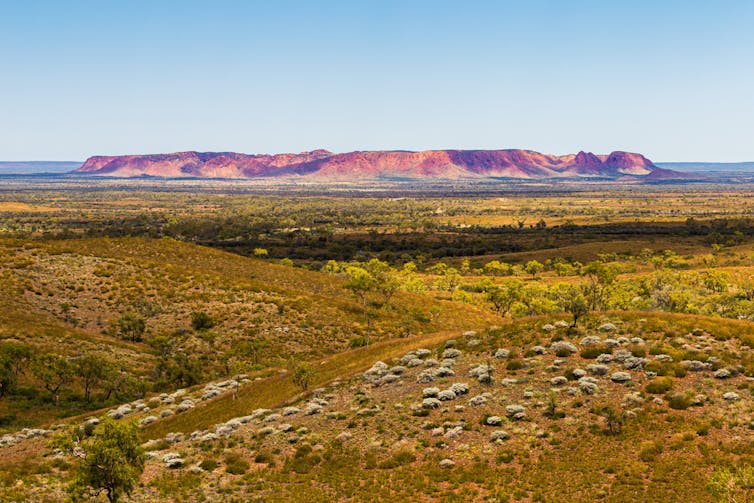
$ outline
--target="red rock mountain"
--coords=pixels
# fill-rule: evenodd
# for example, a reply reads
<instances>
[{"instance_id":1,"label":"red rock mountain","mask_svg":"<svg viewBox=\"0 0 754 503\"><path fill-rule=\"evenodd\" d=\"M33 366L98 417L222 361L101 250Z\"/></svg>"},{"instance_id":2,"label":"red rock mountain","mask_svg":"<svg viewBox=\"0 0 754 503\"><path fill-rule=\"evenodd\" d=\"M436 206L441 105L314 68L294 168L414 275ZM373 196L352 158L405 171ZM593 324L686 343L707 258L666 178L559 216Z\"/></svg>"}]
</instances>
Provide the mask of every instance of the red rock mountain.
<instances>
[{"instance_id":1,"label":"red rock mountain","mask_svg":"<svg viewBox=\"0 0 754 503\"><path fill-rule=\"evenodd\" d=\"M497 177L526 179L531 178L597 177L616 178L626 176L645 177L657 169L653 163L641 154L618 151L603 156L581 151L574 155L555 156L527 150L511 149L507 150L433 150L417 152L409 151L359 151L336 154L323 149L295 154L254 155L226 152L213 153L185 152L166 154L111 156L97 156L89 158L76 172L81 173L122 177L147 176L168 177L246 178L299 177L319 179L441 178L446 179Z\"/></svg>"}]
</instances>

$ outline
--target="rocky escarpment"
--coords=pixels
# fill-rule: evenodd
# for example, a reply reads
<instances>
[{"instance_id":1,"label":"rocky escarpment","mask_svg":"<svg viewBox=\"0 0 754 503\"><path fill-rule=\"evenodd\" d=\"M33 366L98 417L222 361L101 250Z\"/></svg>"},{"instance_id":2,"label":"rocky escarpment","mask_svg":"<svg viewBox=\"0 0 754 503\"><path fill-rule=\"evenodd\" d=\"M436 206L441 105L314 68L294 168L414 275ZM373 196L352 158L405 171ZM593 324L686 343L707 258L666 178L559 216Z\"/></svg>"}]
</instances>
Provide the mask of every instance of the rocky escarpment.
<instances>
[{"instance_id":1,"label":"rocky escarpment","mask_svg":"<svg viewBox=\"0 0 754 503\"><path fill-rule=\"evenodd\" d=\"M333 153L326 150L317 150L295 154L265 154L255 155L227 152L212 153L184 152L165 154L115 156L97 156L89 158L76 172L89 174L125 177L142 176L171 177L244 178L304 177L315 179L382 179L386 178L445 179L497 177L527 179L568 178L596 178L645 177L658 168L642 154L618 151L603 156L588 152L559 156L518 149L503 150L432 150L416 152L412 151L359 151L344 153Z\"/></svg>"}]
</instances>

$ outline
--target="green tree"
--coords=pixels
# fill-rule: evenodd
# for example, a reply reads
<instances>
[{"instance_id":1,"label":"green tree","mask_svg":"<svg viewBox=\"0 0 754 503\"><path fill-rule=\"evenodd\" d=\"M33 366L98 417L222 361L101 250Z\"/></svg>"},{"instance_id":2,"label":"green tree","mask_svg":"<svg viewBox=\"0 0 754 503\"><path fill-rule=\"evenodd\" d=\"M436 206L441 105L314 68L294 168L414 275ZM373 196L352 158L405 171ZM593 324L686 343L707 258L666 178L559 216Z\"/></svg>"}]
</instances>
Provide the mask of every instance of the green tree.
<instances>
[{"instance_id":1,"label":"green tree","mask_svg":"<svg viewBox=\"0 0 754 503\"><path fill-rule=\"evenodd\" d=\"M581 275L587 280L587 284L585 288L585 294L591 310L600 310L604 308L604 301L607 290L615 283L618 273L618 268L612 264L608 264L598 261L594 261L586 264L581 271Z\"/></svg>"},{"instance_id":2,"label":"green tree","mask_svg":"<svg viewBox=\"0 0 754 503\"><path fill-rule=\"evenodd\" d=\"M349 279L345 282L344 287L358 300L361 305L366 323L369 329L371 321L368 308L368 298L370 293L375 291L377 287L377 283L373 276L369 272L362 268L357 266L349 266L346 270Z\"/></svg>"},{"instance_id":3,"label":"green tree","mask_svg":"<svg viewBox=\"0 0 754 503\"><path fill-rule=\"evenodd\" d=\"M389 264L378 259L372 259L366 265L365 270L371 275L374 280L374 291L381 295L383 307L388 307L391 299L395 293L400 287L400 282L395 272L389 265Z\"/></svg>"},{"instance_id":4,"label":"green tree","mask_svg":"<svg viewBox=\"0 0 754 503\"><path fill-rule=\"evenodd\" d=\"M96 386L105 379L109 371L109 363L104 359L95 355L89 354L75 361L74 366L75 375L82 379L84 390L86 403L90 401L92 388Z\"/></svg>"},{"instance_id":5,"label":"green tree","mask_svg":"<svg viewBox=\"0 0 754 503\"><path fill-rule=\"evenodd\" d=\"M305 391L308 387L310 382L314 375L314 371L311 366L305 363L300 363L295 367L292 378L293 383L303 390Z\"/></svg>"},{"instance_id":6,"label":"green tree","mask_svg":"<svg viewBox=\"0 0 754 503\"><path fill-rule=\"evenodd\" d=\"M509 313L513 304L521 299L521 294L524 284L519 280L509 280L503 282L499 285L488 288L485 297L488 302L492 304L493 308L499 315L504 316Z\"/></svg>"},{"instance_id":7,"label":"green tree","mask_svg":"<svg viewBox=\"0 0 754 503\"><path fill-rule=\"evenodd\" d=\"M557 293L562 310L572 315L573 319L571 326L571 328L575 327L579 319L589 314L589 304L580 287L573 285L563 285L563 288Z\"/></svg>"},{"instance_id":8,"label":"green tree","mask_svg":"<svg viewBox=\"0 0 754 503\"><path fill-rule=\"evenodd\" d=\"M0 398L14 391L17 384L19 376L23 373L32 355L31 348L19 343L8 342L0 344Z\"/></svg>"},{"instance_id":9,"label":"green tree","mask_svg":"<svg viewBox=\"0 0 754 503\"><path fill-rule=\"evenodd\" d=\"M531 274L533 278L536 278L537 274L541 273L544 269L544 265L536 260L532 260L525 263L524 269L527 274Z\"/></svg>"},{"instance_id":10,"label":"green tree","mask_svg":"<svg viewBox=\"0 0 754 503\"><path fill-rule=\"evenodd\" d=\"M32 372L42 382L44 386L53 396L56 405L59 405L59 395L61 389L72 381L74 374L74 367L66 358L60 355L49 353L45 353L34 359L32 366Z\"/></svg>"},{"instance_id":11,"label":"green tree","mask_svg":"<svg viewBox=\"0 0 754 503\"><path fill-rule=\"evenodd\" d=\"M96 427L92 436L79 441L73 441L80 449L73 449L80 459L76 472L76 476L69 489L73 501L80 501L100 494L104 491L109 503L117 503L123 496L131 493L144 470L145 462L145 454L139 443L137 425L132 422L117 421L107 418Z\"/></svg>"},{"instance_id":12,"label":"green tree","mask_svg":"<svg viewBox=\"0 0 754 503\"><path fill-rule=\"evenodd\" d=\"M124 313L118 321L118 326L121 336L134 342L138 342L141 341L146 328L146 321L141 317L132 313Z\"/></svg>"}]
</instances>

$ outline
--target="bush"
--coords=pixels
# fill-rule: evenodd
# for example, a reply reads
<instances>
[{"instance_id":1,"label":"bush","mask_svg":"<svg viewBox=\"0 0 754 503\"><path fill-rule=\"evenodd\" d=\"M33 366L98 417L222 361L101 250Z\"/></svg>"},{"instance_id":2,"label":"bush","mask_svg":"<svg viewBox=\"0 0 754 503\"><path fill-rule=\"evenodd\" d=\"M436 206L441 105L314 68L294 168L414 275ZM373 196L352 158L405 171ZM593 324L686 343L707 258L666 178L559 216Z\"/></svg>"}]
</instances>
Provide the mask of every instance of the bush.
<instances>
[{"instance_id":1,"label":"bush","mask_svg":"<svg viewBox=\"0 0 754 503\"><path fill-rule=\"evenodd\" d=\"M519 370L523 368L523 362L519 360L511 360L507 363L506 368L508 370L513 370L511 371Z\"/></svg>"},{"instance_id":2,"label":"bush","mask_svg":"<svg viewBox=\"0 0 754 503\"><path fill-rule=\"evenodd\" d=\"M639 455L639 459L644 462L651 462L655 460L658 455L662 453L663 449L663 446L657 442L653 441L647 441L641 443Z\"/></svg>"},{"instance_id":3,"label":"bush","mask_svg":"<svg viewBox=\"0 0 754 503\"><path fill-rule=\"evenodd\" d=\"M669 396L668 399L669 407L676 410L685 410L689 408L691 404L691 398L687 394L681 393L676 393Z\"/></svg>"},{"instance_id":4,"label":"bush","mask_svg":"<svg viewBox=\"0 0 754 503\"><path fill-rule=\"evenodd\" d=\"M367 346L369 342L368 338L363 336L356 336L351 338L349 344L349 348L354 349Z\"/></svg>"},{"instance_id":5,"label":"bush","mask_svg":"<svg viewBox=\"0 0 754 503\"><path fill-rule=\"evenodd\" d=\"M213 319L206 312L200 311L194 311L191 316L191 325L194 330L204 330L212 328L215 324Z\"/></svg>"},{"instance_id":6,"label":"bush","mask_svg":"<svg viewBox=\"0 0 754 503\"><path fill-rule=\"evenodd\" d=\"M645 357L647 354L647 350L645 346L634 346L631 350L632 355L639 358Z\"/></svg>"},{"instance_id":7,"label":"bush","mask_svg":"<svg viewBox=\"0 0 754 503\"><path fill-rule=\"evenodd\" d=\"M595 359L601 354L612 354L612 348L604 345L586 346L580 353L581 357L587 359Z\"/></svg>"},{"instance_id":8,"label":"bush","mask_svg":"<svg viewBox=\"0 0 754 503\"><path fill-rule=\"evenodd\" d=\"M391 469L411 463L417 460L415 454L409 451L399 451L394 454L389 458L378 464L378 468L383 469Z\"/></svg>"},{"instance_id":9,"label":"bush","mask_svg":"<svg viewBox=\"0 0 754 503\"><path fill-rule=\"evenodd\" d=\"M509 463L513 461L515 457L513 453L508 451L503 451L496 456L496 460L498 464L505 464Z\"/></svg>"},{"instance_id":10,"label":"bush","mask_svg":"<svg viewBox=\"0 0 754 503\"><path fill-rule=\"evenodd\" d=\"M273 458L272 456L269 452L261 451L256 454L254 461L255 463L266 464L272 464L273 462Z\"/></svg>"},{"instance_id":11,"label":"bush","mask_svg":"<svg viewBox=\"0 0 754 503\"><path fill-rule=\"evenodd\" d=\"M673 382L672 378L666 377L658 378L654 380L647 384L645 389L647 393L654 394L663 394L667 392L672 388Z\"/></svg>"},{"instance_id":12,"label":"bush","mask_svg":"<svg viewBox=\"0 0 754 503\"><path fill-rule=\"evenodd\" d=\"M216 460L212 459L205 459L198 465L204 470L210 472L216 469L219 463Z\"/></svg>"},{"instance_id":13,"label":"bush","mask_svg":"<svg viewBox=\"0 0 754 503\"><path fill-rule=\"evenodd\" d=\"M237 454L228 454L225 458L226 472L232 474L237 475L241 475L245 473L250 468L250 464L242 458Z\"/></svg>"}]
</instances>

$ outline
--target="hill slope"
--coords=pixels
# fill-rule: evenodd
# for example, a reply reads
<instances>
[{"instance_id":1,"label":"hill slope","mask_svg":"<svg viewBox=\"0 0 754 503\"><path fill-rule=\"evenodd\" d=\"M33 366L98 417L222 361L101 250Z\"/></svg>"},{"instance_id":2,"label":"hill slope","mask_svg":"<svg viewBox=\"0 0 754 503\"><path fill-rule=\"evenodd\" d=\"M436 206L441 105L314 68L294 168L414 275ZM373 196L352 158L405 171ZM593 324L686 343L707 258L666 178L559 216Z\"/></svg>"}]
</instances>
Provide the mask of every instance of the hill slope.
<instances>
[{"instance_id":1,"label":"hill slope","mask_svg":"<svg viewBox=\"0 0 754 503\"><path fill-rule=\"evenodd\" d=\"M694 316L623 312L594 317L575 333L557 318L530 318L487 331L438 335L383 343L322 360L322 388L298 396L288 374L239 385L236 396L225 382L132 403L109 413L141 422L150 459L132 501L223 501L238 497L245 501L396 501L568 501L718 501L708 489L715 471L753 465L754 453L749 439L752 416L750 374L754 369L750 351L754 338L751 323ZM11 481L22 470L27 478L36 477L28 489L37 500L62 497L62 474L45 468L40 453L49 452L38 438L16 437L4 449L2 465ZM36 450L34 468L12 466L13 461ZM5 486L6 498L30 497L18 484ZM731 487L744 497L748 489ZM210 391L221 389L216 399Z\"/></svg>"},{"instance_id":2,"label":"hill slope","mask_svg":"<svg viewBox=\"0 0 754 503\"><path fill-rule=\"evenodd\" d=\"M434 150L417 152L407 151L360 151L336 154L325 150L318 150L296 154L252 155L226 152L216 153L183 152L167 154L90 157L76 172L97 175L129 177L136 176L242 178L304 177L316 179L374 179L395 177L416 179L427 178L443 179L497 177L530 179L574 177L591 178L616 178L624 176L641 177L648 175L657 167L641 154L618 151L602 156L580 151L577 155L554 156L527 150L511 149L507 150Z\"/></svg>"}]
</instances>

